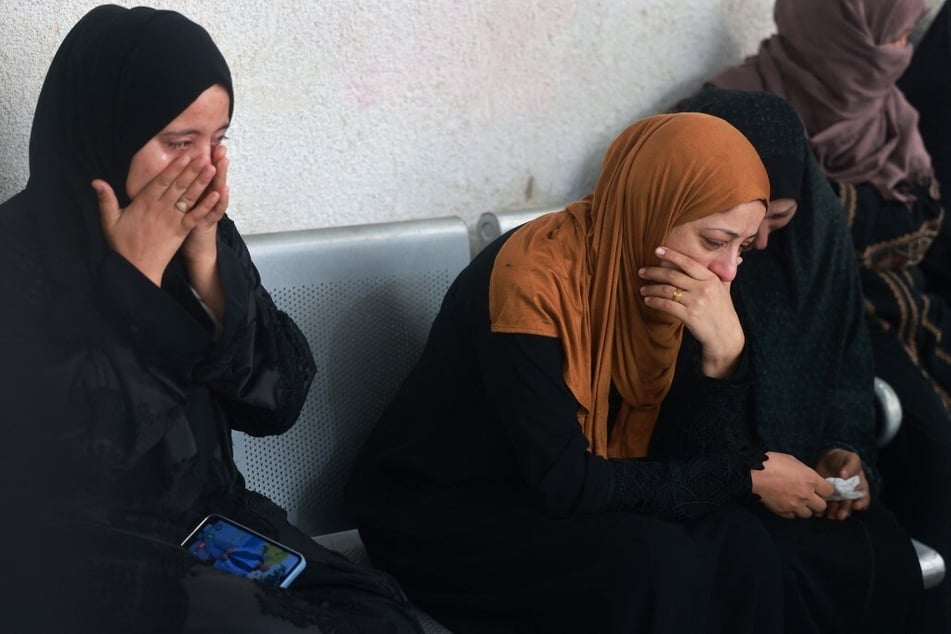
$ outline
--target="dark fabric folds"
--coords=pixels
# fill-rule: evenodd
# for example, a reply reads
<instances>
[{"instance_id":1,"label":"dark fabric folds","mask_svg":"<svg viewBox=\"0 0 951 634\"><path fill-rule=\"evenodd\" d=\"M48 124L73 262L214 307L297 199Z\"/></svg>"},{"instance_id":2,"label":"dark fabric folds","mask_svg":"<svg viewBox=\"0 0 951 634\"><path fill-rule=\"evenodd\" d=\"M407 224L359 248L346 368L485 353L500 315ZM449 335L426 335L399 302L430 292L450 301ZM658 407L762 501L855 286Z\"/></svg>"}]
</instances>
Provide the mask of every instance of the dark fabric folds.
<instances>
[{"instance_id":1,"label":"dark fabric folds","mask_svg":"<svg viewBox=\"0 0 951 634\"><path fill-rule=\"evenodd\" d=\"M799 117L789 104L781 98L765 92L730 90L708 87L683 106L724 117L748 136L768 166L771 181L787 182L788 195L798 201L798 212L788 226L770 235L768 249L746 253L742 270L733 284L734 299L746 333L755 377L753 414L757 436L764 447L793 454L808 465L814 465L823 452L837 446L860 454L873 487L877 481L874 468L876 452L873 393L873 360L865 324L862 291L854 249L841 204L806 146Z\"/></svg>"}]
</instances>

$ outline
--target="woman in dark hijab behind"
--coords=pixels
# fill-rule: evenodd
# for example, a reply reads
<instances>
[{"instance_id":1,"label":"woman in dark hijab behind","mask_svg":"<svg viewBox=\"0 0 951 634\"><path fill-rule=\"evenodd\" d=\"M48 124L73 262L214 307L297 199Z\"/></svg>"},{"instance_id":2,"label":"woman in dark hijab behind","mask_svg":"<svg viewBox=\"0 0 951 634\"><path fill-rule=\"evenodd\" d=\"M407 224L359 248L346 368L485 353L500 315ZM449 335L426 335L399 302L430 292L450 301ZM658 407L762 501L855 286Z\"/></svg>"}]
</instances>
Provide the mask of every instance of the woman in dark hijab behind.
<instances>
[{"instance_id":1,"label":"woman in dark hijab behind","mask_svg":"<svg viewBox=\"0 0 951 634\"><path fill-rule=\"evenodd\" d=\"M786 632L910 632L921 592L920 572L910 537L880 500L880 483L875 466L876 450L872 352L864 321L864 308L857 264L842 208L807 146L799 116L788 102L768 92L731 90L709 87L679 107L722 117L744 133L759 153L770 179L771 201L752 250L743 257L748 268L733 283L732 292L747 338L753 377L753 394L749 428L754 432L753 443L768 451L788 454L814 469L822 477L858 478L861 498L830 501L826 511L813 517L789 518L763 503L759 516L778 548L784 569L784 620ZM697 389L683 379L691 375L679 369L695 352L697 343L685 337L678 363L678 370L664 409L681 407Z\"/></svg>"},{"instance_id":2,"label":"woman in dark hijab behind","mask_svg":"<svg viewBox=\"0 0 951 634\"><path fill-rule=\"evenodd\" d=\"M51 65L37 105L30 143L30 181L24 190L0 206L0 293L10 309L2 311L0 377L4 432L4 544L17 574L4 611L17 631L325 631L419 631L400 590L386 574L362 569L318 545L286 521L286 513L265 497L247 490L232 460L230 434L234 428L255 435L279 434L295 423L315 371L305 337L264 291L241 237L225 213L228 203L227 160L223 140L232 115L233 93L229 67L205 30L175 12L102 6L88 13L65 38ZM211 512L227 516L303 553L309 564L288 590L273 588L201 564L178 544Z\"/></svg>"}]
</instances>

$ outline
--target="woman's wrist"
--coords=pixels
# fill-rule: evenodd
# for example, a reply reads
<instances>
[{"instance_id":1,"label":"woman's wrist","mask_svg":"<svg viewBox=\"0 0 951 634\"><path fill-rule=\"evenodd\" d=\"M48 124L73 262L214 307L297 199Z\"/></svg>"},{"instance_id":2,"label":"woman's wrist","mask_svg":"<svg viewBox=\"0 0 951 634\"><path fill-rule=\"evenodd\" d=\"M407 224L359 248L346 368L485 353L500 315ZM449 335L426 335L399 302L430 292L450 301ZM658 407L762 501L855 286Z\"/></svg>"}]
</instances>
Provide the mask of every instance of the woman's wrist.
<instances>
[{"instance_id":1,"label":"woman's wrist","mask_svg":"<svg viewBox=\"0 0 951 634\"><path fill-rule=\"evenodd\" d=\"M218 269L217 250L216 250L211 258L207 253L198 258L185 257L185 264L190 284L201 300L216 316L219 322L223 322L224 314L224 293Z\"/></svg>"},{"instance_id":2,"label":"woman's wrist","mask_svg":"<svg viewBox=\"0 0 951 634\"><path fill-rule=\"evenodd\" d=\"M721 379L731 377L736 367L745 344L745 337L741 334L738 340L728 343L720 342L721 345L716 347L704 345L701 354L701 373L708 377Z\"/></svg>"}]
</instances>

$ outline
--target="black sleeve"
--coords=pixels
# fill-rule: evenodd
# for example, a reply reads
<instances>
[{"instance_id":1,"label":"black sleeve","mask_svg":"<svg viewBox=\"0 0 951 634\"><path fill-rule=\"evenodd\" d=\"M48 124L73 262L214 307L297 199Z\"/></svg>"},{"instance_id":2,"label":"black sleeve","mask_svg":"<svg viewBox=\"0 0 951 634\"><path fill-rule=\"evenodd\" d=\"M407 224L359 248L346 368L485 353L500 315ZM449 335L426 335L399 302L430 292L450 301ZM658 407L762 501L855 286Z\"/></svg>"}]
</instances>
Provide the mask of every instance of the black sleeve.
<instances>
[{"instance_id":1,"label":"black sleeve","mask_svg":"<svg viewBox=\"0 0 951 634\"><path fill-rule=\"evenodd\" d=\"M685 331L672 386L662 405L651 441L648 461L614 461L616 486L611 508L649 512L667 518L683 520L697 518L728 502L753 500L750 469L761 469L765 456L754 441L749 412L749 397L752 381L747 351L743 352L730 379L713 379L701 373L701 346L689 333Z\"/></svg>"},{"instance_id":2,"label":"black sleeve","mask_svg":"<svg viewBox=\"0 0 951 634\"><path fill-rule=\"evenodd\" d=\"M314 362L306 339L291 319L277 308L262 285L247 248L230 219L225 217L218 224L218 266L226 301L222 331L217 341L213 341L214 327L180 277L167 272L161 290L151 284L130 264L117 254L110 252L102 268L101 285L132 336L135 350L146 366L170 372L179 385L200 384L209 386L220 399L232 428L258 436L283 433L296 421L315 372ZM177 268L184 274L182 264L174 259L169 270Z\"/></svg>"},{"instance_id":3,"label":"black sleeve","mask_svg":"<svg viewBox=\"0 0 951 634\"><path fill-rule=\"evenodd\" d=\"M697 519L730 501L751 501L756 499L752 492L751 469L762 467L765 456L755 450L732 454L724 453L687 459L651 460L611 460L615 483L609 510L632 511L653 515L663 519L684 520Z\"/></svg>"},{"instance_id":4,"label":"black sleeve","mask_svg":"<svg viewBox=\"0 0 951 634\"><path fill-rule=\"evenodd\" d=\"M724 455L705 458L654 460L608 460L591 454L576 415L578 404L562 378L563 352L558 339L524 334L498 334L488 333L483 346L483 378L489 397L505 427L522 474L545 511L556 516L616 510L629 510L667 518L693 517L713 509L717 504L749 494L751 486L747 456Z\"/></svg>"},{"instance_id":5,"label":"black sleeve","mask_svg":"<svg viewBox=\"0 0 951 634\"><path fill-rule=\"evenodd\" d=\"M208 384L223 401L232 428L257 436L276 434L286 431L297 419L315 374L315 364L306 338L288 315L277 309L267 291L263 288L246 246L231 221L225 217L219 224L219 270L226 297L225 315L220 338L213 344L196 369L195 377L198 381Z\"/></svg>"},{"instance_id":6,"label":"black sleeve","mask_svg":"<svg viewBox=\"0 0 951 634\"><path fill-rule=\"evenodd\" d=\"M708 455L740 452L754 448L754 430L749 398L753 384L748 355L745 347L731 378L715 379L703 375L701 369L701 345L689 333L685 331L677 361L674 379L662 405L651 441L649 455L658 458L691 458Z\"/></svg>"},{"instance_id":7,"label":"black sleeve","mask_svg":"<svg viewBox=\"0 0 951 634\"><path fill-rule=\"evenodd\" d=\"M76 453L95 478L109 478L126 472L163 440L174 435L180 445L187 445L191 432L187 412L190 391L201 385L215 391L232 427L258 434L280 433L297 418L315 369L304 337L288 317L276 309L260 283L245 246L229 221L221 220L219 241L219 264L227 301L223 332L217 342L213 341L213 328L200 309L186 302L198 303L192 295L155 286L129 262L114 252L108 253L97 271L96 284L107 331L100 341L47 346L49 354L58 359L45 370L53 402L61 389L65 419L71 421L65 433L80 450Z\"/></svg>"}]
</instances>

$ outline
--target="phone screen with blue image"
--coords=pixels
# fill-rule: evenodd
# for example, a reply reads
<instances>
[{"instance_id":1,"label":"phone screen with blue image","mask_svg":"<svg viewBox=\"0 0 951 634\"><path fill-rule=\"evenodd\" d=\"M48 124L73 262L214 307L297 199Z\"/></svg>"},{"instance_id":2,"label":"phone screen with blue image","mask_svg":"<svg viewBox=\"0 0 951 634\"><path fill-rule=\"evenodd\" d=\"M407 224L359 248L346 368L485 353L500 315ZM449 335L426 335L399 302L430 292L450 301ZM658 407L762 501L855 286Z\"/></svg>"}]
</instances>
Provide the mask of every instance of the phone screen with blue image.
<instances>
[{"instance_id":1,"label":"phone screen with blue image","mask_svg":"<svg viewBox=\"0 0 951 634\"><path fill-rule=\"evenodd\" d=\"M204 519L181 545L204 562L220 570L245 577L269 586L288 587L304 568L306 563L301 554L238 523L219 515L210 515Z\"/></svg>"}]
</instances>

